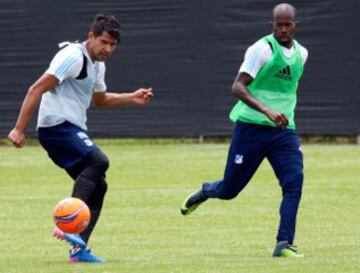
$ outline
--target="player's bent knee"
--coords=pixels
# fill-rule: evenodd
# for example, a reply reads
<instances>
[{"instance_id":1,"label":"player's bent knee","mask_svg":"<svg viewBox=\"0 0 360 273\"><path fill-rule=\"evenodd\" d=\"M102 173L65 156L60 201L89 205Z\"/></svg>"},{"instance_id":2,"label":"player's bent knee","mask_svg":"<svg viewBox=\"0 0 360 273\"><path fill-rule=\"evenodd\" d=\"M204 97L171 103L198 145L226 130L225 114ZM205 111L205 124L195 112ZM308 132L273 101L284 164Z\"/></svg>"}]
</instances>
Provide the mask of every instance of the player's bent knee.
<instances>
[{"instance_id":1,"label":"player's bent knee","mask_svg":"<svg viewBox=\"0 0 360 273\"><path fill-rule=\"evenodd\" d=\"M103 195L105 195L107 191L108 187L108 185L106 181L104 179L100 184L100 190Z\"/></svg>"},{"instance_id":2,"label":"player's bent knee","mask_svg":"<svg viewBox=\"0 0 360 273\"><path fill-rule=\"evenodd\" d=\"M101 151L99 150L95 150L90 153L89 153L85 159L85 163L87 164L87 168L86 172L92 177L101 177L105 176L105 174L109 167L109 160L105 154Z\"/></svg>"},{"instance_id":3,"label":"player's bent knee","mask_svg":"<svg viewBox=\"0 0 360 273\"><path fill-rule=\"evenodd\" d=\"M109 167L109 160L106 155L103 154L103 155L97 164L97 166L101 171L101 172L105 174Z\"/></svg>"},{"instance_id":4,"label":"player's bent knee","mask_svg":"<svg viewBox=\"0 0 360 273\"><path fill-rule=\"evenodd\" d=\"M96 150L91 153L91 159L95 167L96 166L102 173L106 174L105 173L109 167L109 160L107 156L100 150Z\"/></svg>"}]
</instances>

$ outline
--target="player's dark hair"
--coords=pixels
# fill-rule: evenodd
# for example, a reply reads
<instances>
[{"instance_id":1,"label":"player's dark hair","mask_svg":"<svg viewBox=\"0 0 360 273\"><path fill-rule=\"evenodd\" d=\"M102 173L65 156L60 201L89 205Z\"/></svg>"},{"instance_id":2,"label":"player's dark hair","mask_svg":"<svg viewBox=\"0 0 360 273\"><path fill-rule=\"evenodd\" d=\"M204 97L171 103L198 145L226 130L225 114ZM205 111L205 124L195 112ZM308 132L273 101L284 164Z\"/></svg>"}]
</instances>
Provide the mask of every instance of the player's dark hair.
<instances>
[{"instance_id":1,"label":"player's dark hair","mask_svg":"<svg viewBox=\"0 0 360 273\"><path fill-rule=\"evenodd\" d=\"M96 15L90 29L90 31L94 33L95 37L100 36L101 36L104 31L110 34L113 38L117 40L118 43L120 43L121 34L121 30L120 23L117 21L116 17L110 14L101 13Z\"/></svg>"}]
</instances>

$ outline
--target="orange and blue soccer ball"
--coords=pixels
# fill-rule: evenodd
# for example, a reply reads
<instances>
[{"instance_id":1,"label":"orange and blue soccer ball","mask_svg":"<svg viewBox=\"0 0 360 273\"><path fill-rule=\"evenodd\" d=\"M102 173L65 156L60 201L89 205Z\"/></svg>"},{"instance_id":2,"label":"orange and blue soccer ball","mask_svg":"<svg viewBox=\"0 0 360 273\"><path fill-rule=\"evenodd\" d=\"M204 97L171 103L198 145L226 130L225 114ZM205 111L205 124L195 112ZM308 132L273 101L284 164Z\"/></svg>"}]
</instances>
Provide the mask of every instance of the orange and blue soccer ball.
<instances>
[{"instance_id":1,"label":"orange and blue soccer ball","mask_svg":"<svg viewBox=\"0 0 360 273\"><path fill-rule=\"evenodd\" d=\"M62 200L58 203L54 209L53 214L54 220L57 227L64 232L72 234L78 234L86 229L90 221L91 216L90 211L87 205L81 199L75 198L69 197L71 198L66 198Z\"/></svg>"}]
</instances>

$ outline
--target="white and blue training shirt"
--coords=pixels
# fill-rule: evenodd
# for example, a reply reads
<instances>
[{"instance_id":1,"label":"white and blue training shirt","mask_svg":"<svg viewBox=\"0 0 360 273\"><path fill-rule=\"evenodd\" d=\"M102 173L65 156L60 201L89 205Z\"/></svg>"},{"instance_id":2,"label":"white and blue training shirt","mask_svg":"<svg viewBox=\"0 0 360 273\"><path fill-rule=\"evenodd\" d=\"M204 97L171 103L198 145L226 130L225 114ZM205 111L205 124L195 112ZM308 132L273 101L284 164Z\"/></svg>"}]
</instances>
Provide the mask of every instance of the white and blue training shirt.
<instances>
[{"instance_id":1,"label":"white and blue training shirt","mask_svg":"<svg viewBox=\"0 0 360 273\"><path fill-rule=\"evenodd\" d=\"M49 67L45 72L54 76L59 80L59 84L52 90L43 94L40 105L38 119L37 127L49 127L57 125L66 121L70 122L86 130L86 112L90 105L92 98L93 92L106 92L106 86L104 78L105 74L105 66L104 62L92 61L88 54L84 43L69 43L66 47L60 50L55 56L51 62ZM87 77L83 79L76 79L82 70L85 56L87 60L87 68L86 66Z\"/></svg>"}]
</instances>

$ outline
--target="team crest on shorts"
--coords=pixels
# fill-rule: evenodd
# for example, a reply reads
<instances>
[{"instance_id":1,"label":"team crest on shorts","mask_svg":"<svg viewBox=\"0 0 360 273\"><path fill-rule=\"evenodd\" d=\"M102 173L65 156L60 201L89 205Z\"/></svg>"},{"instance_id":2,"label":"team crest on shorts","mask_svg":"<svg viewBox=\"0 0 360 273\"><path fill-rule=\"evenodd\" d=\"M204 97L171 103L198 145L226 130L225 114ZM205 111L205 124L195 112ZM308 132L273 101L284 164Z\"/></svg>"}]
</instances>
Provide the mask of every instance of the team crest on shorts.
<instances>
[{"instance_id":1,"label":"team crest on shorts","mask_svg":"<svg viewBox=\"0 0 360 273\"><path fill-rule=\"evenodd\" d=\"M243 155L237 154L235 157L235 161L234 159L235 164L242 164L243 162Z\"/></svg>"},{"instance_id":2,"label":"team crest on shorts","mask_svg":"<svg viewBox=\"0 0 360 273\"><path fill-rule=\"evenodd\" d=\"M85 145L89 147L94 145L94 144L89 138L86 133L82 132L78 132L77 134L80 139L85 143Z\"/></svg>"},{"instance_id":3,"label":"team crest on shorts","mask_svg":"<svg viewBox=\"0 0 360 273\"><path fill-rule=\"evenodd\" d=\"M86 133L82 132L78 132L77 135L80 139L88 139L89 138Z\"/></svg>"}]
</instances>

